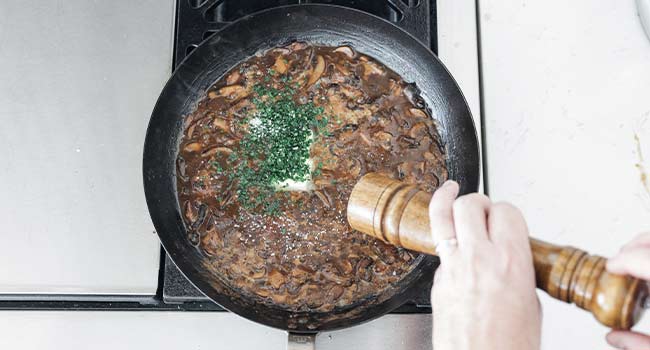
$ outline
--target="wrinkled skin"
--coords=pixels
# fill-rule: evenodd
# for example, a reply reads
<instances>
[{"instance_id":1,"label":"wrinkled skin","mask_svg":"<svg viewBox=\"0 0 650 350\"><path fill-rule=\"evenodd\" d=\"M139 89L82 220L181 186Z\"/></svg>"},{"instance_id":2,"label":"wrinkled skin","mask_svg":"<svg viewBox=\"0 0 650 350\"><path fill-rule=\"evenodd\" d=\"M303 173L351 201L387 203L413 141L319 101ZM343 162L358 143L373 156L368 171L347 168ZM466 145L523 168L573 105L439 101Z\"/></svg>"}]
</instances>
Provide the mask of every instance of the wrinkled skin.
<instances>
[{"instance_id":1,"label":"wrinkled skin","mask_svg":"<svg viewBox=\"0 0 650 350\"><path fill-rule=\"evenodd\" d=\"M493 203L486 196L479 194L466 195L457 199L458 185L452 181L448 181L434 193L430 206L430 220L435 243L456 237L457 245L438 250L442 263L436 273L432 296L433 318L433 342L435 350L536 350L540 348L541 312L535 289L535 279L526 223L520 211L508 203Z\"/></svg>"}]
</instances>

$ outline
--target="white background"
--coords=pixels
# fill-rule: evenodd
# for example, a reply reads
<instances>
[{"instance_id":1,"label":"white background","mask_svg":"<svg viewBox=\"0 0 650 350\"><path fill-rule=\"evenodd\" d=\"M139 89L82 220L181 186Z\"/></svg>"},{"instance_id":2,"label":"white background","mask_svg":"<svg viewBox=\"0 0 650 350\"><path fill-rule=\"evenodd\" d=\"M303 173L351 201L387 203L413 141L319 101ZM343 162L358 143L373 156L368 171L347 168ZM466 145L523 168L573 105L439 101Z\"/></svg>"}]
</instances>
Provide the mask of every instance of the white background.
<instances>
[{"instance_id":1,"label":"white background","mask_svg":"<svg viewBox=\"0 0 650 350\"><path fill-rule=\"evenodd\" d=\"M650 192L642 185L637 164L640 158L634 136L638 136L646 170L650 172L650 43L643 33L633 0L571 0L507 1L481 0L480 8L485 119L489 191L494 199L512 201L524 210L533 236L556 243L572 245L605 256L614 255L620 246L642 230L650 230ZM587 313L551 299L540 292L544 310L543 349L606 349L603 338L607 331ZM650 333L650 316L638 328Z\"/></svg>"}]
</instances>

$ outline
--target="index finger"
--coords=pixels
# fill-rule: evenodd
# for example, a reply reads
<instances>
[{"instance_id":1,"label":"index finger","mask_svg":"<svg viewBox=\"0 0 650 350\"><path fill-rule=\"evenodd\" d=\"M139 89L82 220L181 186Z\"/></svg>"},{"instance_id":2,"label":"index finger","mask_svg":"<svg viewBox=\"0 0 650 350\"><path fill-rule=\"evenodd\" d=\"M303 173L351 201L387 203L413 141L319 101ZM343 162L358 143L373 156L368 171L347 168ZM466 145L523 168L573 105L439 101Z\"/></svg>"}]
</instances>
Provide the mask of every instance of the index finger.
<instances>
[{"instance_id":1,"label":"index finger","mask_svg":"<svg viewBox=\"0 0 650 350\"><path fill-rule=\"evenodd\" d=\"M606 265L607 271L612 273L629 275L646 280L650 280L650 247L638 246L623 250L616 256L608 260Z\"/></svg>"},{"instance_id":2,"label":"index finger","mask_svg":"<svg viewBox=\"0 0 650 350\"><path fill-rule=\"evenodd\" d=\"M640 234L635 237L629 242L624 245L621 249L621 250L625 250L631 248L639 246L645 246L650 248L650 232L645 232Z\"/></svg>"},{"instance_id":3,"label":"index finger","mask_svg":"<svg viewBox=\"0 0 650 350\"><path fill-rule=\"evenodd\" d=\"M456 236L454 225L453 212L452 206L459 192L459 185L453 181L446 181L439 189L435 191L429 205L429 212L430 226L433 238L433 242L436 243L457 237Z\"/></svg>"}]
</instances>

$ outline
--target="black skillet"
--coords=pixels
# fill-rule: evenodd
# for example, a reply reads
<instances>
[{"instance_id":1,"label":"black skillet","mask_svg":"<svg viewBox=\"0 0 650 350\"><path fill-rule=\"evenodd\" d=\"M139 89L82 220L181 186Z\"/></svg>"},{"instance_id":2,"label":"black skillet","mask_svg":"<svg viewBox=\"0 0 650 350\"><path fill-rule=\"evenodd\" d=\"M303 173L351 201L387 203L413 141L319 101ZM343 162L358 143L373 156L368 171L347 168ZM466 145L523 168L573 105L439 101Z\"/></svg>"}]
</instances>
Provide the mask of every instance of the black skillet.
<instances>
[{"instance_id":1,"label":"black skillet","mask_svg":"<svg viewBox=\"0 0 650 350\"><path fill-rule=\"evenodd\" d=\"M436 56L411 35L387 21L360 11L337 6L309 4L275 8L247 16L229 25L205 41L184 60L166 84L156 104L148 127L144 150L143 169L145 193L150 214L164 248L184 275L210 299L236 314L262 324L294 332L313 332L348 327L386 314L414 297L416 292L430 283L438 261L434 257L422 256L416 269L394 285L393 290L349 307L325 313L293 313L243 296L202 267L203 254L189 243L177 199L175 162L183 129L183 116L188 114L205 95L206 89L236 65L260 51L285 44L296 40L329 46L350 45L360 52L375 58L399 74L408 82L415 82L438 125L448 157L447 164L451 178L459 182L463 193L477 191L479 179L479 153L476 133L469 109L459 88L450 74Z\"/></svg>"}]
</instances>

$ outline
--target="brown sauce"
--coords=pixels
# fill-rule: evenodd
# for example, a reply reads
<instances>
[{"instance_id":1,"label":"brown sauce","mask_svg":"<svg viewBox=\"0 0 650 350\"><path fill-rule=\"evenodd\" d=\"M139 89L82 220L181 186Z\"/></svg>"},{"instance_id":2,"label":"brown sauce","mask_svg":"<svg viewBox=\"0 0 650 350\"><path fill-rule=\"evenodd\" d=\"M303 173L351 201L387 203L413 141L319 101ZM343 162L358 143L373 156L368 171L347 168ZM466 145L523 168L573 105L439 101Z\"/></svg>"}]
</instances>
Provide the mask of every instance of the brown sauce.
<instances>
[{"instance_id":1,"label":"brown sauce","mask_svg":"<svg viewBox=\"0 0 650 350\"><path fill-rule=\"evenodd\" d=\"M191 242L207 256L207 268L234 289L247 296L292 311L327 311L348 306L386 292L416 265L418 254L392 246L350 229L346 220L346 204L352 188L359 177L368 172L381 172L409 183L419 184L423 190L432 191L448 177L444 155L435 126L415 88L379 62L348 47L320 47L298 42L262 53L240 64L212 86L195 111L185 118L185 129L177 161L178 196ZM328 136L315 139L310 149L310 158L324 165L318 175L312 178L314 190L275 193L281 204L279 215L269 216L256 209L245 209L239 203L236 192L238 182L227 177L231 153L236 151L247 128L240 122L255 113L253 86L260 84L276 87L281 81L299 84L294 99L298 103L309 101L324 108L324 113L331 117L327 125ZM215 171L215 162L227 171Z\"/></svg>"}]
</instances>

